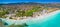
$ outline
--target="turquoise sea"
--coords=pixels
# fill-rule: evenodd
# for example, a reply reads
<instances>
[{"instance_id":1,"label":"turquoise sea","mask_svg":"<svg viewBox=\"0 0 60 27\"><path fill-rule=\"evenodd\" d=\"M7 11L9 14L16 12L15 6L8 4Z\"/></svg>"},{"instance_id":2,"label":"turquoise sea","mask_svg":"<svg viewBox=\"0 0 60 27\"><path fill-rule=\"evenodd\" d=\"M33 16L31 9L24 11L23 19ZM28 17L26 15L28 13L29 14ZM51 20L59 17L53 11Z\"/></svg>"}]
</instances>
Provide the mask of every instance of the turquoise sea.
<instances>
[{"instance_id":1,"label":"turquoise sea","mask_svg":"<svg viewBox=\"0 0 60 27\"><path fill-rule=\"evenodd\" d=\"M43 22L38 20L37 22L36 20L34 24L34 22L30 22L26 23L30 26L28 27L60 27L60 12L58 12L58 13L52 16L51 16L47 18L51 18L52 19L48 19L44 21Z\"/></svg>"},{"instance_id":2,"label":"turquoise sea","mask_svg":"<svg viewBox=\"0 0 60 27\"><path fill-rule=\"evenodd\" d=\"M41 19L37 20L31 20L31 19L26 22L28 26L29 27L60 27L60 12L57 12L57 13L48 17L45 18L47 19L39 20ZM14 22L11 20L4 20L8 25L7 26L14 23L20 23L21 22L22 23L20 20L16 22ZM23 23L24 23L24 22L23 21Z\"/></svg>"}]
</instances>

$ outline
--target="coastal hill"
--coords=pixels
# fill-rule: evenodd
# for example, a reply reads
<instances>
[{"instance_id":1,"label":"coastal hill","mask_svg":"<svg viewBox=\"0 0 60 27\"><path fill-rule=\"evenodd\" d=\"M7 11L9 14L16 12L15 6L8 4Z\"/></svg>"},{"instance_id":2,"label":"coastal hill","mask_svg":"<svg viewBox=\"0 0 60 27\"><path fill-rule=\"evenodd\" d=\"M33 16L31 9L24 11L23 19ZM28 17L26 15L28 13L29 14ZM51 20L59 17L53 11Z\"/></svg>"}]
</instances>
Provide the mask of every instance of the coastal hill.
<instances>
[{"instance_id":1,"label":"coastal hill","mask_svg":"<svg viewBox=\"0 0 60 27\"><path fill-rule=\"evenodd\" d=\"M21 17L26 16L36 16L36 14L40 13L38 14L44 13L48 13L48 11L51 12L56 10L59 9L60 5L60 3L39 3L30 2L26 3L10 3L4 4L0 4L0 17L10 16L13 17L17 17L15 16L19 17L23 16ZM34 12L35 12L35 13L34 14ZM2 14L1 15L1 13L2 13ZM13 15L12 16L12 14L13 14Z\"/></svg>"},{"instance_id":2,"label":"coastal hill","mask_svg":"<svg viewBox=\"0 0 60 27\"><path fill-rule=\"evenodd\" d=\"M26 3L23 2L19 3L13 3L1 4L0 5L7 6L16 6L27 5L31 5L29 6L35 5L33 6L39 5L37 6L41 5L39 6L51 7L55 7L60 8L60 3L40 3L30 2Z\"/></svg>"},{"instance_id":3,"label":"coastal hill","mask_svg":"<svg viewBox=\"0 0 60 27\"><path fill-rule=\"evenodd\" d=\"M43 3L36 3L32 2L24 3L26 2L22 2L20 3L12 3L0 4L1 5L32 5L41 4Z\"/></svg>"},{"instance_id":4,"label":"coastal hill","mask_svg":"<svg viewBox=\"0 0 60 27\"><path fill-rule=\"evenodd\" d=\"M4 4L0 4L0 7L6 9L6 8L9 9L7 8L14 9L18 9L16 10L20 9L25 10L29 10L35 7L39 7L45 5L41 3L32 3L34 2L25 3L21 2L23 3L12 3Z\"/></svg>"}]
</instances>

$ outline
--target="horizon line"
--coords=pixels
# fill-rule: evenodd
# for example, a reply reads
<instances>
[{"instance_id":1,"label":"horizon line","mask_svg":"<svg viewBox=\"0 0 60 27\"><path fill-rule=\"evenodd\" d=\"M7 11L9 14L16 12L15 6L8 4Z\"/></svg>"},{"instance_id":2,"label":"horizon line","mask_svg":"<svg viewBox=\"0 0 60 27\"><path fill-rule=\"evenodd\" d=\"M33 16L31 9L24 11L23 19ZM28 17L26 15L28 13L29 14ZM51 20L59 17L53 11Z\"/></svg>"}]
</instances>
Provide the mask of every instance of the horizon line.
<instances>
[{"instance_id":1,"label":"horizon line","mask_svg":"<svg viewBox=\"0 0 60 27\"><path fill-rule=\"evenodd\" d=\"M15 3L60 3L60 2L4 2L0 3L0 4L4 4Z\"/></svg>"}]
</instances>

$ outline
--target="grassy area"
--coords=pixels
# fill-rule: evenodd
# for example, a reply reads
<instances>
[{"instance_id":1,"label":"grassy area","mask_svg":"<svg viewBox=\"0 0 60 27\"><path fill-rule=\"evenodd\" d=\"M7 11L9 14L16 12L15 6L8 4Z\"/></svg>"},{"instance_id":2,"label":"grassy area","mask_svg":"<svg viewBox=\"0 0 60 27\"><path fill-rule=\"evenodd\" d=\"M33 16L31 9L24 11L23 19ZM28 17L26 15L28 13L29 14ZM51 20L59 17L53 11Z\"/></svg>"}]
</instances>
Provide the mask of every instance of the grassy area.
<instances>
[{"instance_id":1,"label":"grassy area","mask_svg":"<svg viewBox=\"0 0 60 27\"><path fill-rule=\"evenodd\" d=\"M4 17L2 16L6 17L3 15L10 13L6 10L0 10L0 17Z\"/></svg>"},{"instance_id":2,"label":"grassy area","mask_svg":"<svg viewBox=\"0 0 60 27\"><path fill-rule=\"evenodd\" d=\"M33 12L42 12L43 9L44 11L44 9L50 12L56 9L54 8L55 9L46 7L45 8L43 7L44 8L40 7L34 7L28 10L24 10L19 8L20 9L16 9L18 11L16 12L15 13L15 9L12 8L8 8L4 9L2 8L0 11L0 17L4 18L8 17L3 15L10 13L15 14L17 14L15 16L19 17L28 16L32 16L33 14ZM1 8L1 7L0 6L0 8Z\"/></svg>"},{"instance_id":3,"label":"grassy area","mask_svg":"<svg viewBox=\"0 0 60 27\"><path fill-rule=\"evenodd\" d=\"M26 11L21 9L19 11L18 9L16 13L15 10L11 9L13 10L9 9L2 9L4 8L0 9L0 17L4 18L8 17L3 15L9 14L10 11L14 12L12 11L14 11L16 15L16 16L20 17L27 16L32 16L33 14L33 12L37 12L42 10L41 7L34 7L34 8L27 10Z\"/></svg>"},{"instance_id":4,"label":"grassy area","mask_svg":"<svg viewBox=\"0 0 60 27\"><path fill-rule=\"evenodd\" d=\"M43 10L39 7L36 7L30 10L24 11L25 10L21 10L15 15L20 16L32 16L33 14L33 12L37 12Z\"/></svg>"}]
</instances>

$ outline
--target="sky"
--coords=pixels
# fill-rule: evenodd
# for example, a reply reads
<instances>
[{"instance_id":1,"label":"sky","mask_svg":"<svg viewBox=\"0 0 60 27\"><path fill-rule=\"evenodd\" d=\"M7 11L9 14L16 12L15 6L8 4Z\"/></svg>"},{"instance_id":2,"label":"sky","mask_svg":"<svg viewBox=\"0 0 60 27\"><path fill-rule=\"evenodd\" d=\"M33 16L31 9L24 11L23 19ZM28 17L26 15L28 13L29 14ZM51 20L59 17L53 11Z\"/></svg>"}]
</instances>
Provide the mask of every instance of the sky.
<instances>
[{"instance_id":1,"label":"sky","mask_svg":"<svg viewBox=\"0 0 60 27\"><path fill-rule=\"evenodd\" d=\"M44 3L48 3L55 2L59 2L60 4L60 0L0 0L0 3L13 3L24 2L33 2Z\"/></svg>"}]
</instances>

